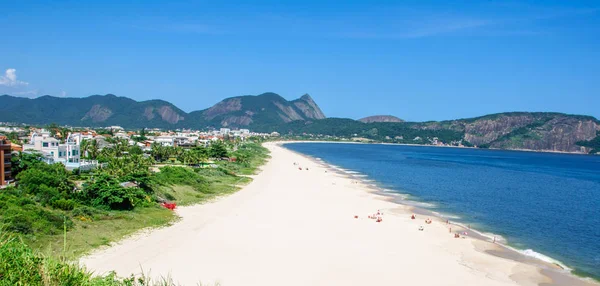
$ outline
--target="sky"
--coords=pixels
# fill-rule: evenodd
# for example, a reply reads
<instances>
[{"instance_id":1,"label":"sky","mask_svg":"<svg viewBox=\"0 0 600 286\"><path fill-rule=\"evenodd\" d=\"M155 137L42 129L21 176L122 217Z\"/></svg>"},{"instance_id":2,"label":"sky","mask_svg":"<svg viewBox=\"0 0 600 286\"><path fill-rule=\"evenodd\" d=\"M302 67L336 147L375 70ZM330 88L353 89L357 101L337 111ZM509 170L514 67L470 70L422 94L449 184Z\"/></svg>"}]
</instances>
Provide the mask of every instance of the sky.
<instances>
[{"instance_id":1,"label":"sky","mask_svg":"<svg viewBox=\"0 0 600 286\"><path fill-rule=\"evenodd\" d=\"M109 93L138 100L161 99L171 102L186 112L207 108L227 97L275 92L290 100L309 93L328 117L347 117L356 119L374 114L389 114L411 121L446 120L510 111L548 111L590 115L600 118L600 1L292 1L0 1L0 25L2 29L0 47L0 93L33 98L38 96L79 97Z\"/></svg>"}]
</instances>

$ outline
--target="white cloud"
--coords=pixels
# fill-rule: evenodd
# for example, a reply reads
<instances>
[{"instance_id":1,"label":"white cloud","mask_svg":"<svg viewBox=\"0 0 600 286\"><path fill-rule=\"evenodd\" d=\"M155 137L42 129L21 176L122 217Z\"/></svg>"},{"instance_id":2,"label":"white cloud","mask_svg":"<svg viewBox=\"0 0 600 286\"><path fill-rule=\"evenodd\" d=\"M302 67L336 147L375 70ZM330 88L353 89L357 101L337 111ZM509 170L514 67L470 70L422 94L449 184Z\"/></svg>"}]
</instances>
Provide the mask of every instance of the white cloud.
<instances>
[{"instance_id":1,"label":"white cloud","mask_svg":"<svg viewBox=\"0 0 600 286\"><path fill-rule=\"evenodd\" d=\"M19 86L28 85L28 83L26 82L17 80L16 69L10 68L5 71L5 75L0 75L0 85L8 86L12 87L15 86Z\"/></svg>"}]
</instances>

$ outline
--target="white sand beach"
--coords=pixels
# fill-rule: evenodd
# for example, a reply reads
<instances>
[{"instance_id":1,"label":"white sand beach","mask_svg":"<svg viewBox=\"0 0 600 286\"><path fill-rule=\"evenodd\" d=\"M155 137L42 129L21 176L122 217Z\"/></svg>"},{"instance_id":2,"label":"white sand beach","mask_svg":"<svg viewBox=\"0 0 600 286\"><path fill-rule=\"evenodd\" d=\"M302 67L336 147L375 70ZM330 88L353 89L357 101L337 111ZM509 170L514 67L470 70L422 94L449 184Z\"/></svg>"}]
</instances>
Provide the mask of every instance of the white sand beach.
<instances>
[{"instance_id":1,"label":"white sand beach","mask_svg":"<svg viewBox=\"0 0 600 286\"><path fill-rule=\"evenodd\" d=\"M274 143L268 143L272 158L250 184L238 192L208 204L180 208L175 211L183 218L172 226L136 235L108 248L97 251L81 259L81 263L99 274L113 270L123 277L149 271L151 276L170 276L181 285L210 285L217 283L224 286L281 285L534 285L553 282L535 266L486 254L481 250L497 248L493 243L468 238L454 238L445 222L435 220L430 224L425 224L426 217L418 215L416 220L410 220L410 208L389 201L369 190L367 186L330 171L318 162L285 149ZM367 217L379 210L383 213L381 223Z\"/></svg>"}]
</instances>

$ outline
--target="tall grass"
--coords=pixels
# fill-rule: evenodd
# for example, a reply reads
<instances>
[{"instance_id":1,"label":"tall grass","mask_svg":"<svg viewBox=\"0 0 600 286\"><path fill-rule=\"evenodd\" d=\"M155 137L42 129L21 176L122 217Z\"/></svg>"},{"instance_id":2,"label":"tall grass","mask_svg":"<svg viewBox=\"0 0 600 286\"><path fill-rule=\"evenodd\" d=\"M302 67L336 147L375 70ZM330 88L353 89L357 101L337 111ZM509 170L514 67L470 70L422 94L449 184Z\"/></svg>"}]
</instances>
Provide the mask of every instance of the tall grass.
<instances>
[{"instance_id":1,"label":"tall grass","mask_svg":"<svg viewBox=\"0 0 600 286\"><path fill-rule=\"evenodd\" d=\"M0 286L26 285L37 286L63 286L73 285L108 286L173 286L177 285L171 277L162 277L154 280L146 275L136 277L120 278L113 272L103 276L94 276L93 273L78 265L69 262L63 259L50 256L46 256L36 253L21 240L20 237L7 233L0 232Z\"/></svg>"}]
</instances>

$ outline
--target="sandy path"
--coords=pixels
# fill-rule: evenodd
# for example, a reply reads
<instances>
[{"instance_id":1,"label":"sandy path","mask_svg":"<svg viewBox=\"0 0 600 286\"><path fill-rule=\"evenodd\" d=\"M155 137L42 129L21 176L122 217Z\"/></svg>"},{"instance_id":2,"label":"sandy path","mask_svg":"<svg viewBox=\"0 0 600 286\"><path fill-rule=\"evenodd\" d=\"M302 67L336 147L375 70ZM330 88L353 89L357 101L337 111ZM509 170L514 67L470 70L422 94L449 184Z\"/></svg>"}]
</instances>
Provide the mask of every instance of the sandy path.
<instances>
[{"instance_id":1,"label":"sandy path","mask_svg":"<svg viewBox=\"0 0 600 286\"><path fill-rule=\"evenodd\" d=\"M123 276L140 272L142 268L153 276L170 276L183 285L195 285L199 282L226 285L505 285L535 285L544 278L534 267L513 261L495 257L477 251L473 239L453 239L444 223L423 224L423 218L411 220L402 206L382 200L379 196L367 192L363 186L326 170L324 166L273 144L266 144L272 153L272 158L253 182L237 193L210 204L181 208L177 211L183 220L170 227L156 230L127 239L115 246L97 252L81 260L87 267L100 273L112 270ZM384 212L383 222L377 223L365 217L379 210ZM300 171L294 162L310 169ZM419 224L425 226L425 231L418 231Z\"/></svg>"}]
</instances>

